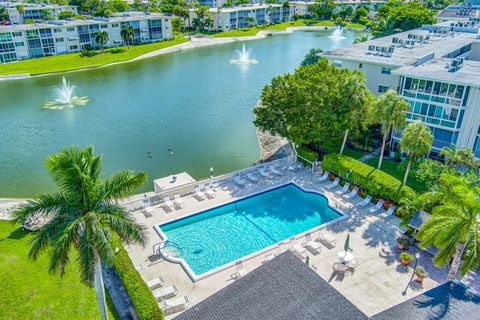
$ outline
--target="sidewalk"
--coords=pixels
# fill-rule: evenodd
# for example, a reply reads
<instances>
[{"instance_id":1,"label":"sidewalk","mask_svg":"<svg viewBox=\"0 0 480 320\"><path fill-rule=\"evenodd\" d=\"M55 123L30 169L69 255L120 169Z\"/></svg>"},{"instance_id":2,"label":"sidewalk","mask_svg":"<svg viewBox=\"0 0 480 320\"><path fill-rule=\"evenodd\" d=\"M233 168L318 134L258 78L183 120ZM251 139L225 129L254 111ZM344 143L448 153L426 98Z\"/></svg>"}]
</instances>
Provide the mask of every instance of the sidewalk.
<instances>
[{"instance_id":1,"label":"sidewalk","mask_svg":"<svg viewBox=\"0 0 480 320\"><path fill-rule=\"evenodd\" d=\"M380 155L381 151L381 146L370 153L365 155L362 157L358 159L358 161L365 162L375 157Z\"/></svg>"}]
</instances>

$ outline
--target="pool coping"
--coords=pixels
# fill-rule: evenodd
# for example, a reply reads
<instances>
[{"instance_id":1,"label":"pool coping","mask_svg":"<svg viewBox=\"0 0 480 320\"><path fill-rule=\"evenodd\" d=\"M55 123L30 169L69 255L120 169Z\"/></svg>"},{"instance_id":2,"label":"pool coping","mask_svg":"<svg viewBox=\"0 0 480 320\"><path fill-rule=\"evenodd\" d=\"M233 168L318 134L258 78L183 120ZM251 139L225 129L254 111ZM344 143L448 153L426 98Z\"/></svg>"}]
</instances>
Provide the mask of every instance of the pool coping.
<instances>
[{"instance_id":1,"label":"pool coping","mask_svg":"<svg viewBox=\"0 0 480 320\"><path fill-rule=\"evenodd\" d=\"M164 260L174 263L180 264L191 280L194 282L201 280L232 267L238 264L249 260L272 250L283 244L287 244L293 240L301 239L307 234L315 232L346 219L350 216L349 215L330 205L330 201L329 198L317 190L303 187L292 180L287 182L271 187L262 190L221 204L206 208L178 218L168 220L160 224L155 224L153 227L162 240L159 252ZM295 235L289 238L276 243L235 260L198 275L192 270L187 262L181 258L171 256L162 250L167 241L169 240L166 234L161 230L160 226L183 220L210 210L218 208L246 199L292 184L304 192L309 193L313 193L321 196L327 200L327 206L339 214L340 216L335 219Z\"/></svg>"}]
</instances>

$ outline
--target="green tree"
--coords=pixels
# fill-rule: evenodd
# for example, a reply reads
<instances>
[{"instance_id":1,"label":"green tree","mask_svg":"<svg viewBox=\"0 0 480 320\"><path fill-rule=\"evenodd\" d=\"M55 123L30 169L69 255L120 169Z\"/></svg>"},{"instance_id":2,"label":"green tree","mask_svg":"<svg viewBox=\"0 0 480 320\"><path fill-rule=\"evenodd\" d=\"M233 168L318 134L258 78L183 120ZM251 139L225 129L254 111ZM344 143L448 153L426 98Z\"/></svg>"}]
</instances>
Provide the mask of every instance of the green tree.
<instances>
[{"instance_id":1,"label":"green tree","mask_svg":"<svg viewBox=\"0 0 480 320\"><path fill-rule=\"evenodd\" d=\"M23 23L24 16L25 12L25 8L24 5L20 4L17 4L15 7L19 14L20 19L20 23Z\"/></svg>"},{"instance_id":2,"label":"green tree","mask_svg":"<svg viewBox=\"0 0 480 320\"><path fill-rule=\"evenodd\" d=\"M424 248L432 246L436 246L439 250L433 260L436 265L440 267L444 267L451 263L448 275L449 280L455 279L459 269L462 277L470 270L475 270L479 267L480 261L480 188L468 183L459 176L445 174L441 176L438 189L432 192L426 194L422 197L426 199L435 199L440 204L433 208L431 217L427 220L418 232L417 237L420 241L420 245Z\"/></svg>"},{"instance_id":3,"label":"green tree","mask_svg":"<svg viewBox=\"0 0 480 320\"><path fill-rule=\"evenodd\" d=\"M83 149L78 147L64 148L60 153L51 155L46 159L46 165L52 179L58 188L57 192L41 194L15 211L14 215L17 222L23 224L32 217L42 216L50 221L34 234L29 254L29 258L36 259L48 250L50 257L49 272L57 272L64 276L67 266L71 261L72 251L79 252L77 260L81 273L81 281L90 286L95 286L102 319L107 319L104 289L101 271L102 263L111 264L114 256L111 240L113 234L119 236L123 241L141 244L145 244L142 226L138 225L124 208L118 204L117 199L129 196L146 181L146 173L135 174L130 171L122 171L114 174L106 179L102 179L101 156L95 155L92 146Z\"/></svg>"},{"instance_id":4,"label":"green tree","mask_svg":"<svg viewBox=\"0 0 480 320\"><path fill-rule=\"evenodd\" d=\"M46 9L42 9L42 14L43 18L45 21L54 20L55 17L53 15L51 10L44 8Z\"/></svg>"},{"instance_id":5,"label":"green tree","mask_svg":"<svg viewBox=\"0 0 480 320\"><path fill-rule=\"evenodd\" d=\"M369 9L363 6L359 6L351 15L351 21L354 22L360 22L361 18L364 18L368 16L369 10Z\"/></svg>"},{"instance_id":6,"label":"green tree","mask_svg":"<svg viewBox=\"0 0 480 320\"><path fill-rule=\"evenodd\" d=\"M288 0L285 0L282 5L282 7L284 10L289 9L290 9L290 4Z\"/></svg>"},{"instance_id":7,"label":"green tree","mask_svg":"<svg viewBox=\"0 0 480 320\"><path fill-rule=\"evenodd\" d=\"M246 23L247 21L248 27L251 27L255 25L256 23L256 19L253 17L249 17L251 16L245 18Z\"/></svg>"},{"instance_id":8,"label":"green tree","mask_svg":"<svg viewBox=\"0 0 480 320\"><path fill-rule=\"evenodd\" d=\"M104 31L98 31L95 37L95 43L96 41L99 45L102 51L103 51L105 44L107 44L109 40L109 37L108 32Z\"/></svg>"},{"instance_id":9,"label":"green tree","mask_svg":"<svg viewBox=\"0 0 480 320\"><path fill-rule=\"evenodd\" d=\"M312 48L305 56L305 57L301 63L301 66L304 66L318 63L318 62L320 59L320 55L323 51L322 49L318 49Z\"/></svg>"},{"instance_id":10,"label":"green tree","mask_svg":"<svg viewBox=\"0 0 480 320\"><path fill-rule=\"evenodd\" d=\"M62 11L57 15L58 19L63 20L67 19L74 18L77 16L74 12L67 10L63 11Z\"/></svg>"},{"instance_id":11,"label":"green tree","mask_svg":"<svg viewBox=\"0 0 480 320\"><path fill-rule=\"evenodd\" d=\"M135 36L135 34L133 26L123 26L121 30L121 37L123 40L126 45L127 43L128 48L133 41Z\"/></svg>"},{"instance_id":12,"label":"green tree","mask_svg":"<svg viewBox=\"0 0 480 320\"><path fill-rule=\"evenodd\" d=\"M349 5L350 6L343 7L338 13L340 17L340 18L345 19L350 17L353 13L353 7Z\"/></svg>"},{"instance_id":13,"label":"green tree","mask_svg":"<svg viewBox=\"0 0 480 320\"><path fill-rule=\"evenodd\" d=\"M357 129L367 116L366 108L371 95L364 83L365 79L360 71L337 68L329 63L325 58L321 58L318 63L299 67L294 73L273 78L271 84L264 87L261 97L262 105L254 109L256 117L254 124L261 130L286 137L299 144L315 144L332 139L336 139L345 133L346 129L350 130Z\"/></svg>"},{"instance_id":14,"label":"green tree","mask_svg":"<svg viewBox=\"0 0 480 320\"><path fill-rule=\"evenodd\" d=\"M321 19L330 19L336 7L336 6L333 0L315 0L315 4L312 7L312 13L317 17Z\"/></svg>"},{"instance_id":15,"label":"green tree","mask_svg":"<svg viewBox=\"0 0 480 320\"><path fill-rule=\"evenodd\" d=\"M372 121L376 123L380 123L382 127L383 137L381 151L378 164L378 169L381 169L387 139L392 129L399 129L406 124L406 113L410 108L409 104L393 90L389 90L377 98L371 111Z\"/></svg>"},{"instance_id":16,"label":"green tree","mask_svg":"<svg viewBox=\"0 0 480 320\"><path fill-rule=\"evenodd\" d=\"M172 30L175 36L181 33L184 29L185 25L184 26L184 21L177 17L173 17L172 20Z\"/></svg>"},{"instance_id":17,"label":"green tree","mask_svg":"<svg viewBox=\"0 0 480 320\"><path fill-rule=\"evenodd\" d=\"M0 21L10 21L10 18L8 12L4 9L6 8L0 8Z\"/></svg>"},{"instance_id":18,"label":"green tree","mask_svg":"<svg viewBox=\"0 0 480 320\"><path fill-rule=\"evenodd\" d=\"M402 136L400 143L400 148L407 153L408 158L408 162L403 182L404 186L407 182L408 176L410 172L412 161L426 155L430 152L433 141L433 136L428 126L427 126L417 119L417 121L410 123L405 127L403 131Z\"/></svg>"},{"instance_id":19,"label":"green tree","mask_svg":"<svg viewBox=\"0 0 480 320\"><path fill-rule=\"evenodd\" d=\"M354 44L368 41L369 39L367 35L363 35L365 36L362 36L358 38L355 39L353 43L354 43Z\"/></svg>"},{"instance_id":20,"label":"green tree","mask_svg":"<svg viewBox=\"0 0 480 320\"><path fill-rule=\"evenodd\" d=\"M460 164L462 160L460 155L455 144L450 147L443 147L439 154L440 156L444 156L446 164L456 166Z\"/></svg>"}]
</instances>

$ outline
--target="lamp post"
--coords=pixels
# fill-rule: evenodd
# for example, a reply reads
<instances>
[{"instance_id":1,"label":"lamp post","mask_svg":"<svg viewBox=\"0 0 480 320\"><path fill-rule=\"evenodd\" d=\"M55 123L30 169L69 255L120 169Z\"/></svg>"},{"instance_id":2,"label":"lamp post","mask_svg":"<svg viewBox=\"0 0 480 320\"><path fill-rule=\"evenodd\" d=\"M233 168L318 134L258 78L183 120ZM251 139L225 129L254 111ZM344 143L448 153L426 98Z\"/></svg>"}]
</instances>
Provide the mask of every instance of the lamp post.
<instances>
[{"instance_id":1,"label":"lamp post","mask_svg":"<svg viewBox=\"0 0 480 320\"><path fill-rule=\"evenodd\" d=\"M411 278L410 278L408 283L406 287L402 292L402 294L404 297L407 293L407 289L409 288L410 284L413 279L415 274L415 270L418 262L419 257L420 259L420 254L417 252L414 257L415 257L415 261Z\"/></svg>"},{"instance_id":2,"label":"lamp post","mask_svg":"<svg viewBox=\"0 0 480 320\"><path fill-rule=\"evenodd\" d=\"M213 177L213 171L214 171L213 167L210 167L210 183Z\"/></svg>"}]
</instances>

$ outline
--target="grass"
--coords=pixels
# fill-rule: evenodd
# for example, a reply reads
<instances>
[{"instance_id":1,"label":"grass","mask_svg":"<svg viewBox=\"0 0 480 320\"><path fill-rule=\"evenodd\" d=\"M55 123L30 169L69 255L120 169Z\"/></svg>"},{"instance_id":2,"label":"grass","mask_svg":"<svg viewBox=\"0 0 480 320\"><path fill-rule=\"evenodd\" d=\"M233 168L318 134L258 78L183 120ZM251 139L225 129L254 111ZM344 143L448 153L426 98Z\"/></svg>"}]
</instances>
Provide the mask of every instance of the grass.
<instances>
[{"instance_id":1,"label":"grass","mask_svg":"<svg viewBox=\"0 0 480 320\"><path fill-rule=\"evenodd\" d=\"M341 148L342 141L340 140L336 140L338 141L331 141L321 144L321 149L324 150L327 154L334 153L339 153ZM351 157L355 159L358 159L364 156L366 153L352 149L347 146L346 146L344 150L343 155L345 155Z\"/></svg>"},{"instance_id":2,"label":"grass","mask_svg":"<svg viewBox=\"0 0 480 320\"><path fill-rule=\"evenodd\" d=\"M331 27L336 26L335 22L330 20L309 21L303 20L297 20L295 21L290 21L284 22L269 26L260 26L249 28L239 29L221 32L213 34L213 37L217 38L228 37L233 37L252 36L256 35L259 31L264 30L285 30L289 27L308 26L322 26ZM345 27L356 28L366 28L363 25L349 22ZM311 23L306 24L310 21Z\"/></svg>"},{"instance_id":3,"label":"grass","mask_svg":"<svg viewBox=\"0 0 480 320\"><path fill-rule=\"evenodd\" d=\"M0 75L23 74L35 75L59 72L71 71L81 69L98 67L113 63L127 61L135 58L147 53L179 44L190 41L183 36L179 36L174 39L170 40L140 45L132 46L129 48L125 46L112 49L113 53L107 48L104 53L89 57L80 57L80 53L75 53L32 59L16 62L4 64L0 65Z\"/></svg>"},{"instance_id":4,"label":"grass","mask_svg":"<svg viewBox=\"0 0 480 320\"><path fill-rule=\"evenodd\" d=\"M2 289L0 293L0 318L5 319L66 319L70 320L81 319L99 319L99 311L94 289L80 283L79 268L73 263L67 269L64 278L56 274L49 274L48 269L49 260L47 254L43 255L36 261L29 260L27 256L32 238L32 234L21 230L20 226L7 221L0 221L0 265L3 269L0 273L0 281ZM109 319L119 319L116 312L112 313L109 309ZM72 262L76 257L72 256Z\"/></svg>"},{"instance_id":5,"label":"grass","mask_svg":"<svg viewBox=\"0 0 480 320\"><path fill-rule=\"evenodd\" d=\"M402 167L400 163L384 158L382 164L381 170L385 172L402 181L404 177L405 172L405 168ZM419 181L414 177L412 173L408 176L407 185L419 193L423 193L429 190L423 183ZM373 158L366 161L365 163L372 166L376 168L378 165L379 157L377 156Z\"/></svg>"}]
</instances>

